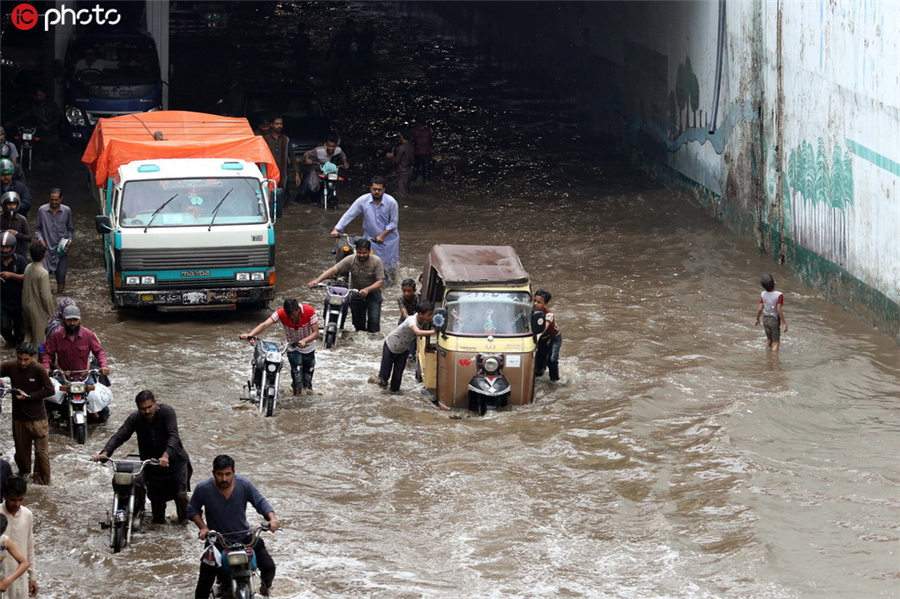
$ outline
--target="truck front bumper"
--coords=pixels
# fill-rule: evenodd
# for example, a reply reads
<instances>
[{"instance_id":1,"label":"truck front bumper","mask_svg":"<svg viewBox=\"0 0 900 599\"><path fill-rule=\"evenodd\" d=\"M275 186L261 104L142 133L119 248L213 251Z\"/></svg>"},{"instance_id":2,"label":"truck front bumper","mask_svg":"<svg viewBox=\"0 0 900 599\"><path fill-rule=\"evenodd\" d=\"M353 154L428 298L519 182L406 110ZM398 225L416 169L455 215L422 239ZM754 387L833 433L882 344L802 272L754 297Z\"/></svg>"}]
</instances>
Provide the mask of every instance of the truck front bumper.
<instances>
[{"instance_id":1,"label":"truck front bumper","mask_svg":"<svg viewBox=\"0 0 900 599\"><path fill-rule=\"evenodd\" d=\"M156 307L161 308L178 306L182 309L195 309L199 310L219 308L226 309L241 304L256 304L267 303L273 299L275 294L273 286L255 286L223 289L219 288L164 289L160 290L149 289L145 290L124 291L116 290L113 297L114 303L117 307Z\"/></svg>"}]
</instances>

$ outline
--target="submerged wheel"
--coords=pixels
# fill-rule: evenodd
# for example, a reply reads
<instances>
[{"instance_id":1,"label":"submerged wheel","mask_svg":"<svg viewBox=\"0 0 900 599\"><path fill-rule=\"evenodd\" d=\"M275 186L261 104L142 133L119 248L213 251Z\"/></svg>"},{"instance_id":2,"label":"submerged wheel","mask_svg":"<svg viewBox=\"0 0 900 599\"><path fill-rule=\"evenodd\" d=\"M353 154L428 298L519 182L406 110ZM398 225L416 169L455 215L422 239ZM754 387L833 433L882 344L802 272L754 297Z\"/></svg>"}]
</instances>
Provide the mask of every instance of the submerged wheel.
<instances>
[{"instance_id":1,"label":"submerged wheel","mask_svg":"<svg viewBox=\"0 0 900 599\"><path fill-rule=\"evenodd\" d=\"M275 398L274 394L270 394L269 391L272 387L267 387L263 398L264 406L263 412L266 417L272 417L274 412Z\"/></svg>"},{"instance_id":2,"label":"submerged wheel","mask_svg":"<svg viewBox=\"0 0 900 599\"><path fill-rule=\"evenodd\" d=\"M415 379L419 383L423 382L423 378L421 369L419 361L417 360L414 373Z\"/></svg>"},{"instance_id":3,"label":"submerged wheel","mask_svg":"<svg viewBox=\"0 0 900 599\"><path fill-rule=\"evenodd\" d=\"M118 522L114 524L112 544L113 553L118 553L126 546L126 531L124 522Z\"/></svg>"},{"instance_id":4,"label":"submerged wheel","mask_svg":"<svg viewBox=\"0 0 900 599\"><path fill-rule=\"evenodd\" d=\"M336 338L336 331L332 330L328 330L330 331L326 331L325 338L324 337L325 347L328 349L332 348L335 344Z\"/></svg>"},{"instance_id":5,"label":"submerged wheel","mask_svg":"<svg viewBox=\"0 0 900 599\"><path fill-rule=\"evenodd\" d=\"M73 424L73 437L77 444L86 444L87 428L86 422L81 424Z\"/></svg>"}]
</instances>

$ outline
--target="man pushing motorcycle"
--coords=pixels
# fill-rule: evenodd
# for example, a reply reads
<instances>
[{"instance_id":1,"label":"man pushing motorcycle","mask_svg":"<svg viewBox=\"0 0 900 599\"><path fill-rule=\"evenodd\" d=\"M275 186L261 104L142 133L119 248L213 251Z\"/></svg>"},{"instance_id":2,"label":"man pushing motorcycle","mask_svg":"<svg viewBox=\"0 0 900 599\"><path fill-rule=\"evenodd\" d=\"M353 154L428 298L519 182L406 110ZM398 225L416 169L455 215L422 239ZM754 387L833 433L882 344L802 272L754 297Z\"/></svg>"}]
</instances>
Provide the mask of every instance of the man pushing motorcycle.
<instances>
[{"instance_id":1,"label":"man pushing motorcycle","mask_svg":"<svg viewBox=\"0 0 900 599\"><path fill-rule=\"evenodd\" d=\"M143 512L145 497L149 494L154 523L164 523L167 500L174 500L179 523L187 523L187 499L192 469L189 457L181 442L175 410L167 404L158 403L151 390L143 390L135 396L137 409L129 415L119 429L109 440L103 449L91 458L95 461L100 461L110 456L136 432L141 460L159 459L159 466L149 466L135 480L135 513Z\"/></svg>"}]
</instances>

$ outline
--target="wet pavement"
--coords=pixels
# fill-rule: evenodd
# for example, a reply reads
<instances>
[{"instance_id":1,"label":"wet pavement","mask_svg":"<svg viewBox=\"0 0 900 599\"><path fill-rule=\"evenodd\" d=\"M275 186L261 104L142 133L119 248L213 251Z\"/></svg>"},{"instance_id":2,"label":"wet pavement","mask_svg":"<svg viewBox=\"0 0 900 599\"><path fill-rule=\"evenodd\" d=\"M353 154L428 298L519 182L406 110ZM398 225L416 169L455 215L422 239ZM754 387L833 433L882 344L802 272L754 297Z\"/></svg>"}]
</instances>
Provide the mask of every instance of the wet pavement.
<instances>
[{"instance_id":1,"label":"wet pavement","mask_svg":"<svg viewBox=\"0 0 900 599\"><path fill-rule=\"evenodd\" d=\"M79 229L68 284L88 326L97 332L111 357L115 397L111 422L93 430L86 448L58 434L51 437L53 486L28 491L36 515L39 579L44 597L191 597L201 549L194 527L149 526L124 553L112 556L99 525L111 496L108 471L88 460L132 407L132 396L145 387L176 408L198 482L206 477L215 454L229 453L274 505L285 529L265 541L279 568L273 596L482 597L486 596L731 597L888 597L896 595L900 471L897 466L900 365L896 343L825 300L673 191L657 186L607 148L576 152L516 131L511 114L522 115L523 103L504 103L476 79L457 98L443 92L437 75L415 82L427 91L441 153L461 165L401 203L401 275L416 277L433 243L510 244L516 248L536 287L549 288L563 334L561 386L539 381L535 405L486 417L454 419L432 407L408 371L400 395L389 395L365 382L380 361L381 336L347 332L335 350L317 350L316 396L283 400L274 418L264 419L238 399L249 371L250 346L236 338L265 316L263 312L174 315L118 313L110 308L84 175L72 153L62 170L35 172L32 189L38 199L61 177ZM305 206L290 206L278 226L278 298L294 296L319 306L322 295L303 284L331 263L329 231L340 215ZM346 107L332 99L344 135L353 140L354 175L344 195L363 193L379 142L407 112L371 104L354 130ZM778 356L765 351L763 331L753 325L760 272L774 272L790 327ZM494 163L455 153L451 139L469 140L488 130L482 150ZM397 319L396 288L388 291L381 325L386 331ZM469 59L439 44L452 60ZM474 112L446 109L469 102ZM385 73L406 72L392 63ZM364 122L384 123L374 132Z\"/></svg>"}]
</instances>

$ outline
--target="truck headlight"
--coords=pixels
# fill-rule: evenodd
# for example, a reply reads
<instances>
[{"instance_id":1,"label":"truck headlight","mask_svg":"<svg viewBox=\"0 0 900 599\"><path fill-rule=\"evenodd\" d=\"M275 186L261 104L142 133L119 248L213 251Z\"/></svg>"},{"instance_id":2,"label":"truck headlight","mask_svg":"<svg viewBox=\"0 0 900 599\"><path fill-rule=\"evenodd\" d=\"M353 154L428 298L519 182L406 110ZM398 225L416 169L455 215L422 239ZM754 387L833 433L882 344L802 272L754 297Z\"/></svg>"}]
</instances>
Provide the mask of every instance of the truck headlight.
<instances>
[{"instance_id":1,"label":"truck headlight","mask_svg":"<svg viewBox=\"0 0 900 599\"><path fill-rule=\"evenodd\" d=\"M155 276L142 276L141 279L141 284L144 285L155 285L156 281Z\"/></svg>"},{"instance_id":2,"label":"truck headlight","mask_svg":"<svg viewBox=\"0 0 900 599\"><path fill-rule=\"evenodd\" d=\"M75 106L71 106L66 109L65 116L70 125L77 126L84 126L86 123L85 112L80 108Z\"/></svg>"},{"instance_id":3,"label":"truck headlight","mask_svg":"<svg viewBox=\"0 0 900 599\"><path fill-rule=\"evenodd\" d=\"M251 275L251 279L254 281L261 281L265 280L265 273L263 272L253 272Z\"/></svg>"},{"instance_id":4,"label":"truck headlight","mask_svg":"<svg viewBox=\"0 0 900 599\"><path fill-rule=\"evenodd\" d=\"M140 279L142 279L138 276L126 276L126 285L139 285L140 283Z\"/></svg>"},{"instance_id":5,"label":"truck headlight","mask_svg":"<svg viewBox=\"0 0 900 599\"><path fill-rule=\"evenodd\" d=\"M251 276L249 272L239 272L237 273L236 274L236 280L239 281L249 281Z\"/></svg>"}]
</instances>

